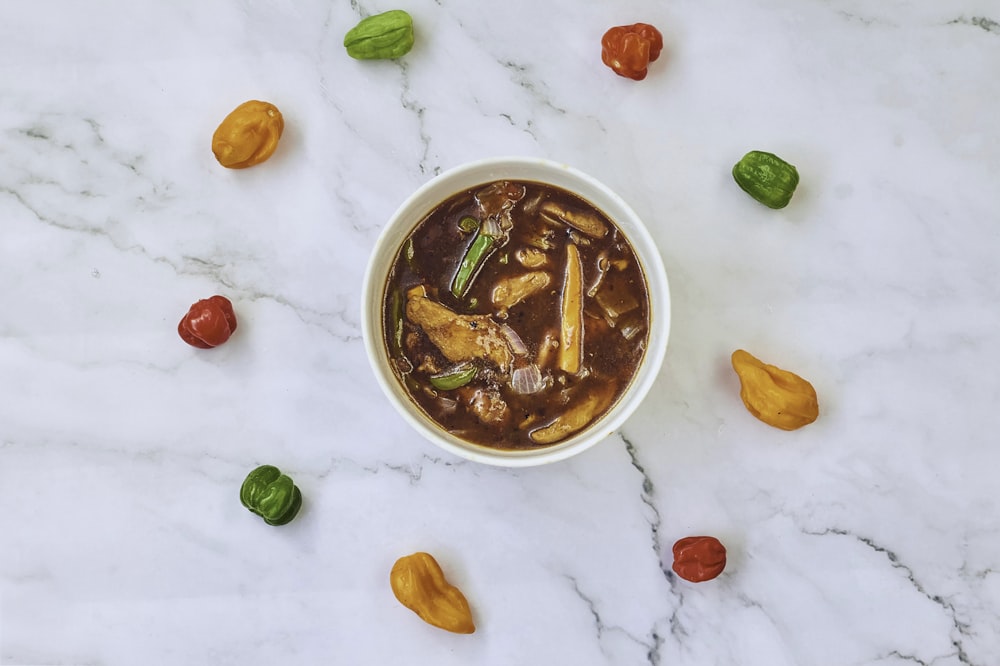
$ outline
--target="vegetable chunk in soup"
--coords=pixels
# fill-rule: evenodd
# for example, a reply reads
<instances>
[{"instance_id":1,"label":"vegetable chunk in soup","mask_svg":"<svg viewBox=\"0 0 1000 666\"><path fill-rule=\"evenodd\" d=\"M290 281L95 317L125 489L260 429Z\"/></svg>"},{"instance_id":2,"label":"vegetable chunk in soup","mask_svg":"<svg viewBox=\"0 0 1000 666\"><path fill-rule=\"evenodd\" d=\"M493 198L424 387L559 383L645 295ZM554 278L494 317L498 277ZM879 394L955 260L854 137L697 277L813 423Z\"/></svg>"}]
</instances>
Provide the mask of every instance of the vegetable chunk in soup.
<instances>
[{"instance_id":1,"label":"vegetable chunk in soup","mask_svg":"<svg viewBox=\"0 0 1000 666\"><path fill-rule=\"evenodd\" d=\"M625 237L603 213L573 194L551 185L532 182L498 181L467 190L448 199L423 219L403 244L389 274L383 304L385 341L394 371L414 401L444 429L469 442L500 449L538 448L555 444L587 427L611 408L630 383L646 349L650 306L643 271Z\"/></svg>"}]
</instances>

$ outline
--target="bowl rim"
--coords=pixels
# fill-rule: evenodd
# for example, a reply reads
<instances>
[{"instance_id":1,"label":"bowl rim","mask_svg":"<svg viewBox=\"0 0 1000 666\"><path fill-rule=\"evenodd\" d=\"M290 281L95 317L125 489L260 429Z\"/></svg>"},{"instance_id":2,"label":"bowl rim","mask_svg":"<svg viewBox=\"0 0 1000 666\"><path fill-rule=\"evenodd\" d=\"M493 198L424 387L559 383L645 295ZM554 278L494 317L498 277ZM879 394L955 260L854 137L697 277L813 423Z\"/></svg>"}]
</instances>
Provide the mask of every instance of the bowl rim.
<instances>
[{"instance_id":1,"label":"bowl rim","mask_svg":"<svg viewBox=\"0 0 1000 666\"><path fill-rule=\"evenodd\" d=\"M443 171L425 182L403 200L382 228L369 257L362 284L361 305L362 335L369 364L382 391L398 413L423 437L444 450L470 461L504 467L526 467L561 461L588 449L614 433L644 400L658 377L665 355L671 325L669 283L659 249L641 218L614 190L590 175L567 164L544 158L517 156L497 156L463 163ZM474 186L505 178L546 183L572 192L605 213L626 237L637 257L647 283L647 292L650 302L650 323L646 350L630 383L614 404L598 421L563 441L548 447L512 450L496 449L469 442L449 433L431 420L407 394L391 369L383 335L382 306L387 278L386 273L403 241L434 207L452 195ZM510 175L493 176L491 172L540 171L561 182L552 182L541 177ZM454 181L459 183L440 196L431 194ZM565 181L582 185L587 191L582 192ZM605 199L600 206L594 198ZM616 214L609 213L606 208L614 208Z\"/></svg>"}]
</instances>

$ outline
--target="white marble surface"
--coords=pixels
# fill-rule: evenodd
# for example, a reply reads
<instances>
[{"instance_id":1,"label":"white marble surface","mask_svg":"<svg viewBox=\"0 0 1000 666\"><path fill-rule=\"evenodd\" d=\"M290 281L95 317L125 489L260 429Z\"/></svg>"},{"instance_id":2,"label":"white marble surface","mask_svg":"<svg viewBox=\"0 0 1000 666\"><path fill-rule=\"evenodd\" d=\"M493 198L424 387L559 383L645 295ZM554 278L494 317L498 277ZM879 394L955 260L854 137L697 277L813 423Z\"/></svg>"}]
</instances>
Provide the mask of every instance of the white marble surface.
<instances>
[{"instance_id":1,"label":"white marble surface","mask_svg":"<svg viewBox=\"0 0 1000 666\"><path fill-rule=\"evenodd\" d=\"M400 5L356 1L52 2L0 5L0 665L335 664L740 664L745 665L1000 664L999 252L1000 248L1000 7L995 0L575 2L413 0ZM673 330L665 366L651 396L618 434L573 460L543 468L504 470L455 459L420 439L387 407L362 354L359 295L366 258L386 218L412 190L448 166L505 153L540 156L570 163L615 187L649 224L672 282ZM823 412L817 423L792 434L768 428L745 411L727 357L740 346L812 380ZM471 600L479 630L469 637L427 627L392 598L387 573L395 557L430 550ZM239 173L220 168L209 151L210 134L227 111L251 97L275 102L286 116L286 135L271 162ZM286 528L269 528L239 505L237 488L250 468L266 461L292 474L306 496L302 513ZM355 62L340 44L360 15L405 8L417 23L418 45L399 62ZM750 200L730 179L732 164L750 148L773 151L798 166L803 181L789 208L774 212ZM666 51L641 84L617 77L600 63L599 40L606 27L638 21L653 23L665 33ZM233 299L241 326L229 344L207 353L184 345L174 329L191 302L215 292ZM716 534L730 549L728 570L716 581L690 585L670 573L670 545L689 534Z\"/></svg>"}]
</instances>

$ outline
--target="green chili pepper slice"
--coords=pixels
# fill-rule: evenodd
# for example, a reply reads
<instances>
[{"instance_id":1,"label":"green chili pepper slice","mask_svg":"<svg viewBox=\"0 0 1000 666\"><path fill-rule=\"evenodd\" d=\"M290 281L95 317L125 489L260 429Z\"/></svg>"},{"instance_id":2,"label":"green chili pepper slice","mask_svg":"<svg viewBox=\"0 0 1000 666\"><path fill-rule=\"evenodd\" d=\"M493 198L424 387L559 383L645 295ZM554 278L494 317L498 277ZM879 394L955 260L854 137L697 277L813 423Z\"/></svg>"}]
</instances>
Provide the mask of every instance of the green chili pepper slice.
<instances>
[{"instance_id":1,"label":"green chili pepper slice","mask_svg":"<svg viewBox=\"0 0 1000 666\"><path fill-rule=\"evenodd\" d=\"M464 232L471 233L477 230L480 225L479 221L470 216L464 216L459 220L458 227Z\"/></svg>"},{"instance_id":2,"label":"green chili pepper slice","mask_svg":"<svg viewBox=\"0 0 1000 666\"><path fill-rule=\"evenodd\" d=\"M399 288L392 291L391 300L392 328L392 335L391 339L394 352L401 353L403 344L404 318L404 298Z\"/></svg>"},{"instance_id":3,"label":"green chili pepper slice","mask_svg":"<svg viewBox=\"0 0 1000 666\"><path fill-rule=\"evenodd\" d=\"M270 465L263 465L251 471L242 484L240 492L241 503L252 512L262 517L267 524L276 526L287 524L297 515L302 503L301 492L287 475L282 474L278 468Z\"/></svg>"},{"instance_id":4,"label":"green chili pepper slice","mask_svg":"<svg viewBox=\"0 0 1000 666\"><path fill-rule=\"evenodd\" d=\"M473 279L478 272L493 249L496 241L495 237L484 234L480 231L468 248L451 285L451 293L458 298L464 297L471 285Z\"/></svg>"},{"instance_id":5,"label":"green chili pepper slice","mask_svg":"<svg viewBox=\"0 0 1000 666\"><path fill-rule=\"evenodd\" d=\"M445 372L430 377L430 382L434 388L441 390L453 390L464 386L474 379L478 371L477 366L467 363L457 366Z\"/></svg>"}]
</instances>

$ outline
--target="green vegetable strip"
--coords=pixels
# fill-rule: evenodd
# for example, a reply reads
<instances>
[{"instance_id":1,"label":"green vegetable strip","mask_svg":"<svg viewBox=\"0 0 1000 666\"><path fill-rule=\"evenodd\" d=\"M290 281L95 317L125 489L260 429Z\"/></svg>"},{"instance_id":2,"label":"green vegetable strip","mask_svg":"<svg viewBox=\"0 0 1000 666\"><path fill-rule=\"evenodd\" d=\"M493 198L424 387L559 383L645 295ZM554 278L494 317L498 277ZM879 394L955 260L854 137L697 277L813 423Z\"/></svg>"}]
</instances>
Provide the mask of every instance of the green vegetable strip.
<instances>
[{"instance_id":1,"label":"green vegetable strip","mask_svg":"<svg viewBox=\"0 0 1000 666\"><path fill-rule=\"evenodd\" d=\"M474 379L478 371L476 366L469 364L462 364L448 371L431 377L430 382L434 388L441 390L451 390L459 388L467 384Z\"/></svg>"},{"instance_id":2,"label":"green vegetable strip","mask_svg":"<svg viewBox=\"0 0 1000 666\"><path fill-rule=\"evenodd\" d=\"M496 239L480 232L470 245L462 261L451 285L451 293L458 298L464 297L471 285L472 281L493 249Z\"/></svg>"},{"instance_id":3,"label":"green vegetable strip","mask_svg":"<svg viewBox=\"0 0 1000 666\"><path fill-rule=\"evenodd\" d=\"M403 297L399 289L395 289L392 294L391 300L392 316L393 320L392 339L394 346L394 351L401 352L402 348L404 324L404 316Z\"/></svg>"}]
</instances>

